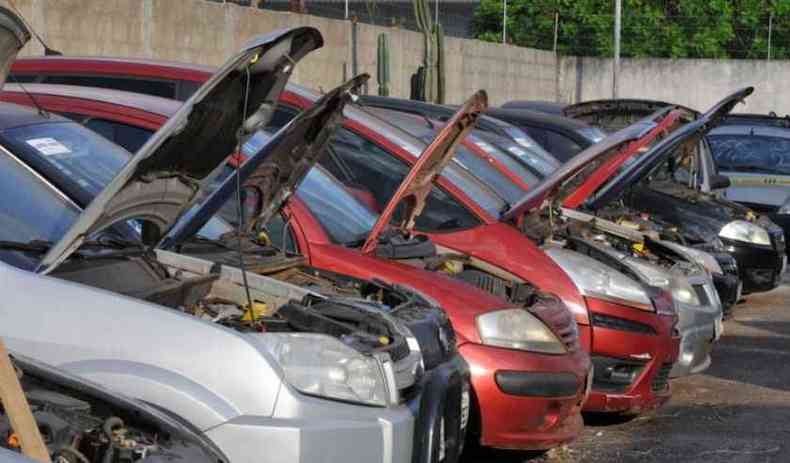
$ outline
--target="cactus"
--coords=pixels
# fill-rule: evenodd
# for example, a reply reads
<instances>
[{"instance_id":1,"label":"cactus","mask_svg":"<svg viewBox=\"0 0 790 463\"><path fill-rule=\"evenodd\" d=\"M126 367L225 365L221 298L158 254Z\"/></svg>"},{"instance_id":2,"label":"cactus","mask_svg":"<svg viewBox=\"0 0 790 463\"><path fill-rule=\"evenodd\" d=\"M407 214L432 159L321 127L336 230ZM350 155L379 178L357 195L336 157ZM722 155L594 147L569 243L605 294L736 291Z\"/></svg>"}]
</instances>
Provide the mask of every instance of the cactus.
<instances>
[{"instance_id":1,"label":"cactus","mask_svg":"<svg viewBox=\"0 0 790 463\"><path fill-rule=\"evenodd\" d=\"M424 53L421 67L423 70L422 79L416 79L422 84L420 88L412 92L420 96L422 100L432 102L443 103L446 91L446 78L444 44L444 32L441 24L434 24L431 15L428 0L413 0L416 21L418 28L423 34Z\"/></svg>"},{"instance_id":2,"label":"cactus","mask_svg":"<svg viewBox=\"0 0 790 463\"><path fill-rule=\"evenodd\" d=\"M387 35L382 33L378 37L377 60L377 71L378 93L381 96L389 96L390 73L389 48L388 39Z\"/></svg>"},{"instance_id":3,"label":"cactus","mask_svg":"<svg viewBox=\"0 0 790 463\"><path fill-rule=\"evenodd\" d=\"M446 70L444 32L441 24L435 24L434 28L434 32L436 48L436 95L435 102L442 105L445 101L446 91Z\"/></svg>"}]
</instances>

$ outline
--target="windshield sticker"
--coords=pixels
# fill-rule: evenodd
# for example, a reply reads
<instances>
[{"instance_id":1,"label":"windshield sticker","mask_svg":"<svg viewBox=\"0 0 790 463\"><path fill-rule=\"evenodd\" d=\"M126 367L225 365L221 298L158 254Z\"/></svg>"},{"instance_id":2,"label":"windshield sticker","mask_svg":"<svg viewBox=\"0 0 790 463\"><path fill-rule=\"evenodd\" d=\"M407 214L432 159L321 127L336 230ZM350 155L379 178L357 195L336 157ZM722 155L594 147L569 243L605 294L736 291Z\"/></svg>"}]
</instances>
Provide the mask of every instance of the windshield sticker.
<instances>
[{"instance_id":1,"label":"windshield sticker","mask_svg":"<svg viewBox=\"0 0 790 463\"><path fill-rule=\"evenodd\" d=\"M42 138L38 138L26 140L26 143L33 147L42 154L46 156L72 153L70 149L60 142L50 137L44 137Z\"/></svg>"}]
</instances>

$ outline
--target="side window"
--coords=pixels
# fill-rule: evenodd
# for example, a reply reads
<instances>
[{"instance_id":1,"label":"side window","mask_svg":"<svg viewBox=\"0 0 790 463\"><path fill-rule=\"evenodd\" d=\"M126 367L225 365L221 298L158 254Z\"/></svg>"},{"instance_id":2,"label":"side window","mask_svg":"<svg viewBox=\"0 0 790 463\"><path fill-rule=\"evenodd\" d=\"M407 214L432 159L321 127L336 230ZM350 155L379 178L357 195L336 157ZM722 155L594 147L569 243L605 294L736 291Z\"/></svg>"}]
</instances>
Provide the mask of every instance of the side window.
<instances>
[{"instance_id":1,"label":"side window","mask_svg":"<svg viewBox=\"0 0 790 463\"><path fill-rule=\"evenodd\" d=\"M272 218L266 225L267 234L273 245L278 248L294 254L298 252L298 248L296 242L293 232L289 225L287 228L283 214L275 214Z\"/></svg>"},{"instance_id":2,"label":"side window","mask_svg":"<svg viewBox=\"0 0 790 463\"><path fill-rule=\"evenodd\" d=\"M277 132L299 114L300 111L290 106L281 104L277 106L277 108L274 113L271 120L266 127L267 131L273 134Z\"/></svg>"},{"instance_id":3,"label":"side window","mask_svg":"<svg viewBox=\"0 0 790 463\"><path fill-rule=\"evenodd\" d=\"M567 161L583 150L576 142L566 136L553 131L546 131L547 149L548 151L557 157L563 162Z\"/></svg>"},{"instance_id":4,"label":"side window","mask_svg":"<svg viewBox=\"0 0 790 463\"><path fill-rule=\"evenodd\" d=\"M141 79L124 77L106 76L55 75L48 75L43 79L42 83L85 86L120 90L163 97L172 99L176 99L176 82L156 79Z\"/></svg>"},{"instance_id":5,"label":"side window","mask_svg":"<svg viewBox=\"0 0 790 463\"><path fill-rule=\"evenodd\" d=\"M131 153L135 153L151 136L153 132L149 130L140 128L117 122L102 119L90 118L82 122L84 126L112 141L121 146Z\"/></svg>"},{"instance_id":6,"label":"side window","mask_svg":"<svg viewBox=\"0 0 790 463\"><path fill-rule=\"evenodd\" d=\"M373 209L383 210L409 171L409 166L394 155L370 141L347 129L339 129L331 145L329 156L323 156L321 164L359 197L362 189L372 194ZM471 213L453 197L438 187L434 186L427 200L426 208L417 220L416 228L428 231L472 227L480 223ZM394 220L399 222L401 211L396 211Z\"/></svg>"}]
</instances>

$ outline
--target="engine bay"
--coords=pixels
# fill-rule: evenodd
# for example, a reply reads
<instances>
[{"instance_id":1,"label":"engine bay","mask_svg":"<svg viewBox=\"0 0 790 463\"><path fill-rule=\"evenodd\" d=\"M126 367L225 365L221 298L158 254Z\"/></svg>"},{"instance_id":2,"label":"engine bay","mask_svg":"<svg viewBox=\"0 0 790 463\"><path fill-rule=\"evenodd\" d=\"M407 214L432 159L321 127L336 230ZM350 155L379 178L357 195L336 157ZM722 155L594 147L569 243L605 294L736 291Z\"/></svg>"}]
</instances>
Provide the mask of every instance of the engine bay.
<instances>
[{"instance_id":1,"label":"engine bay","mask_svg":"<svg viewBox=\"0 0 790 463\"><path fill-rule=\"evenodd\" d=\"M249 269L244 276L238 268L219 262L158 250L137 255L114 258L72 259L61 265L53 275L63 279L118 293L157 304L243 332L316 332L330 335L363 353L387 352L396 363L411 354L406 338L408 334L399 329L386 312L390 310L385 304L395 308L425 303L419 297L374 283L343 281L304 266L304 258L283 256L245 255L245 267Z\"/></svg>"},{"instance_id":2,"label":"engine bay","mask_svg":"<svg viewBox=\"0 0 790 463\"><path fill-rule=\"evenodd\" d=\"M113 463L183 461L207 462L217 461L196 444L174 435L140 412L90 393L83 387L73 388L54 382L38 369L27 366L23 370L16 361L17 372L32 413L53 462L62 463ZM21 452L20 439L12 429L10 420L0 403L0 446L14 452Z\"/></svg>"}]
</instances>

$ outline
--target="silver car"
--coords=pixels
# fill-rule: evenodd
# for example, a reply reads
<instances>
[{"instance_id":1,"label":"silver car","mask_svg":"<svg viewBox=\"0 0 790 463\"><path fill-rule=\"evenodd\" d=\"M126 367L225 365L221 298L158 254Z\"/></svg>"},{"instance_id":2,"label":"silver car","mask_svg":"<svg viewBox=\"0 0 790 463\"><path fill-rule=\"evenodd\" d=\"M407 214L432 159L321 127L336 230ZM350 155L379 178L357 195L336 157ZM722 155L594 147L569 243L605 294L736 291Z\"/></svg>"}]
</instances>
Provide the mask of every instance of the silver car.
<instances>
[{"instance_id":1,"label":"silver car","mask_svg":"<svg viewBox=\"0 0 790 463\"><path fill-rule=\"evenodd\" d=\"M272 107L297 61L322 43L321 35L313 28L296 28L258 37L227 62L137 154L101 192L84 212L13 154L13 147L0 143L0 172L3 195L0 259L0 288L8 296L0 307L0 333L12 349L161 408L195 426L233 462L356 461L406 462L411 460L415 417L405 403L419 381L422 358L417 342L404 324L363 301L333 298L281 281L201 260L130 244L128 236L138 233L153 243L166 233L201 196L203 188L210 184L228 154L269 119ZM349 85L332 92L293 124L307 124L318 141L328 138L348 97ZM26 138L23 142L49 157L80 155L53 137ZM0 110L0 125L12 118L41 118L34 112L4 104ZM9 61L26 40L7 28L3 33ZM237 323L224 326L215 321L218 314L229 314Z\"/></svg>"}]
</instances>

